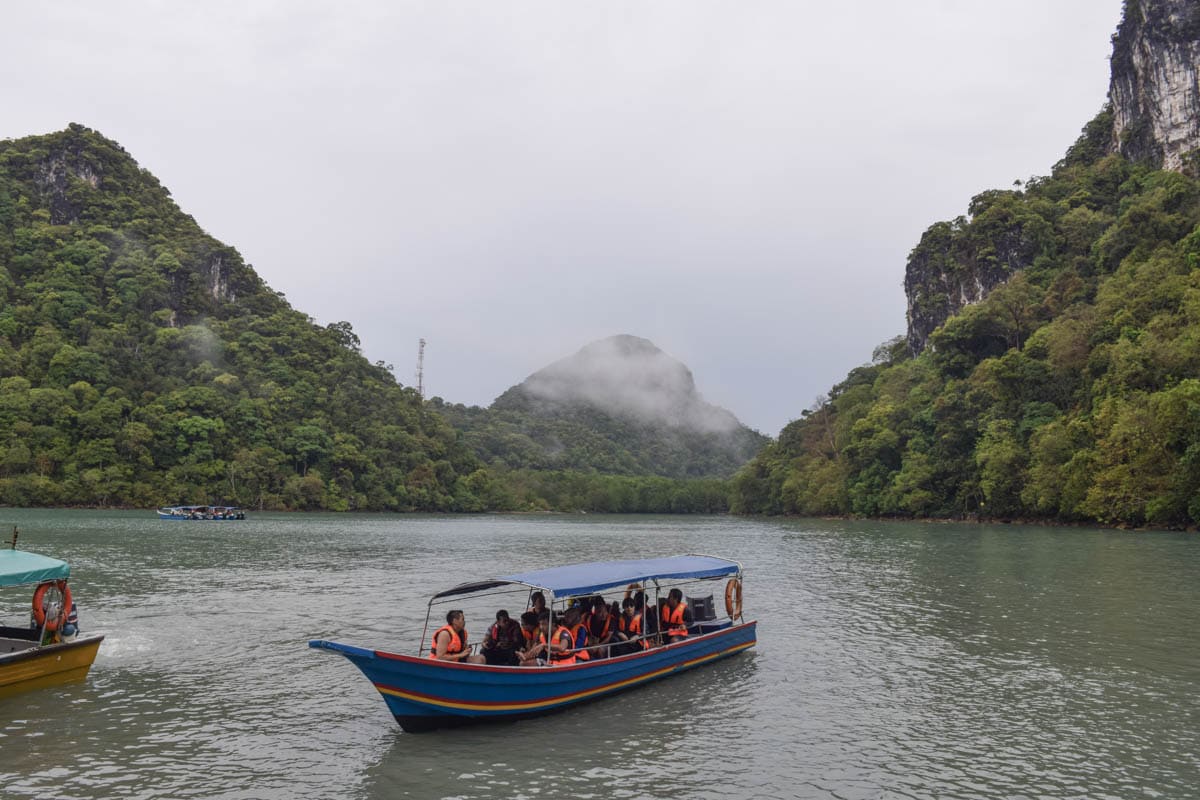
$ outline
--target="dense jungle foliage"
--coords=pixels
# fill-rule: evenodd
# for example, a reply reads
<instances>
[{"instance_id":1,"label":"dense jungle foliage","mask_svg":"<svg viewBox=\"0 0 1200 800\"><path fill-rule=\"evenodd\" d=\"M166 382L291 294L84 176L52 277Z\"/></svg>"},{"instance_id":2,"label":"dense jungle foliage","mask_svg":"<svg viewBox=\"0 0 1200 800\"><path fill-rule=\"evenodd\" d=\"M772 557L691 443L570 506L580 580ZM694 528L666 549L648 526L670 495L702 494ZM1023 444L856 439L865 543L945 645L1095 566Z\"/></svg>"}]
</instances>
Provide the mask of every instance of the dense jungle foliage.
<instances>
[{"instance_id":1,"label":"dense jungle foliage","mask_svg":"<svg viewBox=\"0 0 1200 800\"><path fill-rule=\"evenodd\" d=\"M934 332L925 351L913 359L901 339L880 345L872 362L856 369L779 435L735 480L732 509L742 512L918 517L1032 518L1139 525L1188 526L1200 521L1200 183L1189 175L1160 171L1106 153L1112 119L1107 112L1095 119L1049 177L1033 178L1014 191L987 191L972 200L968 216L932 226L913 253L947 271L994 262L999 241L1020 237L1035 257L981 303L966 308Z\"/></svg>"},{"instance_id":2,"label":"dense jungle foliage","mask_svg":"<svg viewBox=\"0 0 1200 800\"><path fill-rule=\"evenodd\" d=\"M517 469L486 467L458 432L410 388L399 386L388 368L363 359L350 323L319 326L265 285L235 251L207 235L120 146L77 124L60 133L0 142L0 505L152 506L179 503L224 503L282 509L467 511L527 509L642 511L725 511L727 483L604 475L585 457L541 471L542 464L512 460Z\"/></svg>"},{"instance_id":3,"label":"dense jungle foliage","mask_svg":"<svg viewBox=\"0 0 1200 800\"><path fill-rule=\"evenodd\" d=\"M728 478L762 448L769 438L743 427L726 433L709 433L640 421L630 417L610 414L589 406L565 404L552 410L521 402L520 394L511 389L489 408L447 404L435 397L430 403L464 434L464 440L484 462L508 470L597 472L610 475L671 477L681 479Z\"/></svg>"},{"instance_id":4,"label":"dense jungle foliage","mask_svg":"<svg viewBox=\"0 0 1200 800\"><path fill-rule=\"evenodd\" d=\"M386 368L368 363L357 351L358 341L347 322L320 327L265 286L234 250L214 240L176 206L165 189L114 143L79 125L59 133L0 143L0 503L16 505L152 505L222 501L256 507L433 510L480 508L477 493L489 480L478 461L441 417L423 408L415 391L399 386Z\"/></svg>"},{"instance_id":5,"label":"dense jungle foliage","mask_svg":"<svg viewBox=\"0 0 1200 800\"><path fill-rule=\"evenodd\" d=\"M487 496L492 508L627 513L723 513L729 509L730 474L753 454L736 461L719 436L680 431L665 431L590 409L578 409L548 416L507 408L484 408L447 403L435 397L428 403L462 433L462 441L486 462L494 481Z\"/></svg>"}]
</instances>

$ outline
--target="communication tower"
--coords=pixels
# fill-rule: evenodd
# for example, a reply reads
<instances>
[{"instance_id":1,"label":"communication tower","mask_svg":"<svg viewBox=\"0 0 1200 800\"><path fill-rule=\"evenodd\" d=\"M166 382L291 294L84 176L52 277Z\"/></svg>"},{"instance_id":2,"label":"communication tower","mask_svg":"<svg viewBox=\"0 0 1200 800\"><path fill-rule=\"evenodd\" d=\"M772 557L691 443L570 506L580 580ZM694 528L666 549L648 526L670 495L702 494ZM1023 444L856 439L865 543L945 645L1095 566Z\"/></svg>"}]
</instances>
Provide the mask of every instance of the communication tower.
<instances>
[{"instance_id":1,"label":"communication tower","mask_svg":"<svg viewBox=\"0 0 1200 800\"><path fill-rule=\"evenodd\" d=\"M423 361L426 342L424 338L420 338L419 342L416 373L416 379L418 395L423 401L424 397L423 374Z\"/></svg>"}]
</instances>

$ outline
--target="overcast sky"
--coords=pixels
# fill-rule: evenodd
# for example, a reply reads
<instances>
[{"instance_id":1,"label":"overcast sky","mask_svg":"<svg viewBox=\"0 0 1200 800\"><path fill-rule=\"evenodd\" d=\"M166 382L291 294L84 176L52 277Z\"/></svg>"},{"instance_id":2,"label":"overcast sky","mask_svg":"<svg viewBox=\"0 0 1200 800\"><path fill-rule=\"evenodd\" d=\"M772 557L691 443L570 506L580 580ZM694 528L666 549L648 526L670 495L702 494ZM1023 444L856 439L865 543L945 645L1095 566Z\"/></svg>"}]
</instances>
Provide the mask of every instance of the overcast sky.
<instances>
[{"instance_id":1,"label":"overcast sky","mask_svg":"<svg viewBox=\"0 0 1200 800\"><path fill-rule=\"evenodd\" d=\"M78 121L117 141L171 190L178 203L215 237L237 248L269 285L318 322L351 321L368 358L392 363L400 381L413 384L418 338L426 338L426 394L482 406L534 371L594 340L622 332L647 338L691 367L703 395L771 436L905 326L904 267L909 252L929 224L964 213L971 195L1048 171L1106 100L1110 46L1122 0L859 0L855 2L500 2L131 2L60 0L5 5L0 33L0 139L50 132Z\"/></svg>"}]
</instances>

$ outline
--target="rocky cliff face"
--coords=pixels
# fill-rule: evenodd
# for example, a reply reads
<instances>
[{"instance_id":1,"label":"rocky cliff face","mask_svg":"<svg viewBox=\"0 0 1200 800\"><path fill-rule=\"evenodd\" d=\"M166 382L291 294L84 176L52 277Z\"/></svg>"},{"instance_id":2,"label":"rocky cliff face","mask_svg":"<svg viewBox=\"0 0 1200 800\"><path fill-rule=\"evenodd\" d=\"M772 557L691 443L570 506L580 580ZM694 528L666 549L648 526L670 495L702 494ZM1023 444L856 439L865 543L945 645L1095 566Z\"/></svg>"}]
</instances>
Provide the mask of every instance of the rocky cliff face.
<instances>
[{"instance_id":1,"label":"rocky cliff face","mask_svg":"<svg viewBox=\"0 0 1200 800\"><path fill-rule=\"evenodd\" d=\"M193 219L183 214L157 179L141 167L120 145L81 125L73 123L57 134L20 140L0 140L0 150L10 148L4 174L25 184L35 205L47 212L49 224L73 228L72 235L78 237L96 226L109 229L103 245L113 251L138 244L144 236L149 208L177 238L173 248L157 243L152 247L155 267L173 288L167 303L173 324L177 314L186 319L209 315L221 304L238 302L238 298L258 291L262 283L233 250L201 234ZM198 288L203 287L204 299L198 301Z\"/></svg>"},{"instance_id":2,"label":"rocky cliff face","mask_svg":"<svg viewBox=\"0 0 1200 800\"><path fill-rule=\"evenodd\" d=\"M1089 125L1077 147L1103 130L1105 138L1091 153L1117 152L1134 161L1145 161L1169 170L1200 172L1200 3L1195 0L1126 0L1123 19L1113 40L1109 109ZM908 304L908 345L915 356L925 348L931 333L963 308L980 301L1019 270L1031 265L1044 243L1040 232L1027 229L1023 221L1003 215L1003 192L986 192L973 201L970 213L972 236L963 235L968 218L931 226L911 254L906 267L905 288ZM994 217L981 227L981 213Z\"/></svg>"},{"instance_id":3,"label":"rocky cliff face","mask_svg":"<svg viewBox=\"0 0 1200 800\"><path fill-rule=\"evenodd\" d=\"M1123 20L1115 37L1111 65L1110 100L1114 115L1112 149L1133 160L1149 161L1165 169L1179 171L1187 166L1188 155L1200 146L1200 5L1193 0L1127 0Z\"/></svg>"},{"instance_id":4,"label":"rocky cliff face","mask_svg":"<svg viewBox=\"0 0 1200 800\"><path fill-rule=\"evenodd\" d=\"M965 217L931 226L911 253L906 267L905 290L908 301L907 315L908 323L907 339L910 351L915 355L924 349L932 332L964 307L979 302L997 287L1007 282L1014 273L1032 265L1037 255L1046 248L1048 236L1042 221L1021 212L1011 191L988 191L975 197L969 207L970 221Z\"/></svg>"}]
</instances>

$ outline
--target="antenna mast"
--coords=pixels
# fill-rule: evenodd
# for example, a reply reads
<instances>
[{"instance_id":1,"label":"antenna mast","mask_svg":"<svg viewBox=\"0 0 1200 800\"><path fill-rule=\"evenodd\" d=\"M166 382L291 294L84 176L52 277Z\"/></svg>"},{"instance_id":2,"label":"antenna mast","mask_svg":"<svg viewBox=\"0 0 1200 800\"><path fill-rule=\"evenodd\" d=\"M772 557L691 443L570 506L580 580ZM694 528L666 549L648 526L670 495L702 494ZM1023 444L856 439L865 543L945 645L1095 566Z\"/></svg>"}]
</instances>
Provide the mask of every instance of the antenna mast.
<instances>
[{"instance_id":1,"label":"antenna mast","mask_svg":"<svg viewBox=\"0 0 1200 800\"><path fill-rule=\"evenodd\" d=\"M416 375L418 396L423 400L424 398L423 373L423 363L426 340L420 337L419 342Z\"/></svg>"}]
</instances>

